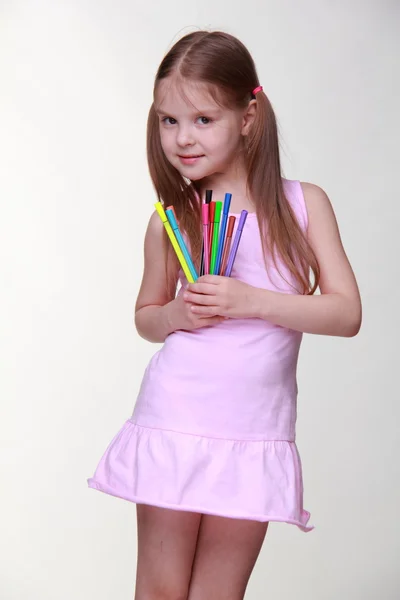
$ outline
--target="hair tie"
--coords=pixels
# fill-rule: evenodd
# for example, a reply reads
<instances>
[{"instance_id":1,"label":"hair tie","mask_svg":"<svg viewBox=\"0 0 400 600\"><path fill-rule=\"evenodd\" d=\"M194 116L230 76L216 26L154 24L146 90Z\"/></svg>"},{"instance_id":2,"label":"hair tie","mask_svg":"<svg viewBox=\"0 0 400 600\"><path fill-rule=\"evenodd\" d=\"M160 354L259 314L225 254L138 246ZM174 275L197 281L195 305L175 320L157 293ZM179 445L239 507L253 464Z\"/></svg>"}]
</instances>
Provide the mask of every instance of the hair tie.
<instances>
[{"instance_id":1,"label":"hair tie","mask_svg":"<svg viewBox=\"0 0 400 600\"><path fill-rule=\"evenodd\" d=\"M256 95L258 92L263 91L263 87L261 86L259 86L255 88L252 92L253 95Z\"/></svg>"}]
</instances>

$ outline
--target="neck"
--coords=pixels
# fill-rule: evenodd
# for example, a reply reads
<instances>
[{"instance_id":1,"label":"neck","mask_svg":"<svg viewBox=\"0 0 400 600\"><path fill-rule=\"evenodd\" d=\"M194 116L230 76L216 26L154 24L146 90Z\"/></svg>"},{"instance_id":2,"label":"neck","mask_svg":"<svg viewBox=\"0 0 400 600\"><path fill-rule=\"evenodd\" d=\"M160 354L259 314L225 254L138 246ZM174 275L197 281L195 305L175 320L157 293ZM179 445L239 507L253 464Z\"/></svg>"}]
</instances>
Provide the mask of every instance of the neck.
<instances>
[{"instance_id":1,"label":"neck","mask_svg":"<svg viewBox=\"0 0 400 600\"><path fill-rule=\"evenodd\" d=\"M239 213L243 209L251 212L255 212L255 205L248 192L246 184L247 180L247 175L243 164L236 164L223 171L215 173L199 181L200 187L200 195L203 201L205 197L205 192L208 188L213 191L212 201L223 201L226 193L231 193L232 197L230 211L234 213Z\"/></svg>"}]
</instances>

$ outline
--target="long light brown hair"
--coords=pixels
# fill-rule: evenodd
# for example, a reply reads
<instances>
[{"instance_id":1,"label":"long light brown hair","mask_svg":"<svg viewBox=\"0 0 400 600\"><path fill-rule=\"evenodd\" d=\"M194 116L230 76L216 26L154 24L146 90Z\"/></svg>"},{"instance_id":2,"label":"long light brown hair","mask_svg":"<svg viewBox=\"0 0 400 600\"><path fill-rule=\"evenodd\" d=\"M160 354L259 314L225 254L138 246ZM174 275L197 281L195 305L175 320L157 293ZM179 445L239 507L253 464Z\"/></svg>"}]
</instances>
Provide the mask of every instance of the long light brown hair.
<instances>
[{"instance_id":1,"label":"long light brown hair","mask_svg":"<svg viewBox=\"0 0 400 600\"><path fill-rule=\"evenodd\" d=\"M244 139L243 156L247 174L247 189L255 205L265 256L271 256L277 269L277 256L281 259L294 280L300 293L313 294L317 288L320 274L317 259L285 196L282 179L279 151L278 131L275 114L267 95L261 91L256 94L257 110L250 132ZM169 77L179 80L205 84L216 102L230 108L245 108L252 98L251 91L260 85L254 62L248 50L237 38L222 32L196 31L185 36L174 45L161 62L155 78L154 94L160 81ZM196 181L187 181L167 159L161 145L158 117L153 103L149 112L147 128L147 155L150 174L158 197L165 205L173 205L181 227L188 237L194 262L198 265L201 248L200 205L198 198L200 183ZM310 276L313 272L313 282Z\"/></svg>"}]
</instances>

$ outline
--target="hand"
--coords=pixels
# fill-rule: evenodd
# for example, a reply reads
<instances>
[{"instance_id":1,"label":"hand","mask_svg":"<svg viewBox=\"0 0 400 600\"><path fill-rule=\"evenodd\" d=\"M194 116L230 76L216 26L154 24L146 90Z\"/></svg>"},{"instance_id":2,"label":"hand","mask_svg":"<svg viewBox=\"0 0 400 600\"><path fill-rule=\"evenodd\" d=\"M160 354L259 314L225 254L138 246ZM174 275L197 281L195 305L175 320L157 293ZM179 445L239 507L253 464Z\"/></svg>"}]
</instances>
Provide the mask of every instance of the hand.
<instances>
[{"instance_id":1,"label":"hand","mask_svg":"<svg viewBox=\"0 0 400 600\"><path fill-rule=\"evenodd\" d=\"M212 317L217 315L227 318L247 318L256 316L255 308L257 288L254 287L235 279L228 277L212 275L206 275L199 278L196 283L189 284L187 290L183 293L184 300L192 305L190 310L197 315L203 317Z\"/></svg>"},{"instance_id":2,"label":"hand","mask_svg":"<svg viewBox=\"0 0 400 600\"><path fill-rule=\"evenodd\" d=\"M181 330L187 330L189 331L209 326L216 325L224 321L223 317L213 315L211 316L198 315L191 311L191 304L185 301L182 295L178 295L169 305L168 309L168 317L172 331Z\"/></svg>"}]
</instances>

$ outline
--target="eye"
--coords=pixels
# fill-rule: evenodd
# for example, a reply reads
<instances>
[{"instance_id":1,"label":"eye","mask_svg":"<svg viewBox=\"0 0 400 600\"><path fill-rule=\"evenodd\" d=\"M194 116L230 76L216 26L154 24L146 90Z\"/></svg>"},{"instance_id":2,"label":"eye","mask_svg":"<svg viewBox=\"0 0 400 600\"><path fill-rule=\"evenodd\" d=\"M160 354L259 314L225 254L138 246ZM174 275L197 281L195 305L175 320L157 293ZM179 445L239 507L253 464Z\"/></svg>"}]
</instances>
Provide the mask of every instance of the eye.
<instances>
[{"instance_id":1,"label":"eye","mask_svg":"<svg viewBox=\"0 0 400 600\"><path fill-rule=\"evenodd\" d=\"M205 125L209 124L211 121L212 120L204 116L200 116L202 117L198 117L198 120L200 120L200 124Z\"/></svg>"},{"instance_id":2,"label":"eye","mask_svg":"<svg viewBox=\"0 0 400 600\"><path fill-rule=\"evenodd\" d=\"M162 120L162 122L168 125L172 125L176 124L177 121L174 119L170 117L164 117ZM166 122L169 121L170 121L170 123Z\"/></svg>"}]
</instances>

